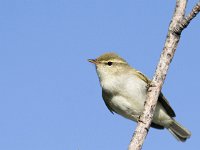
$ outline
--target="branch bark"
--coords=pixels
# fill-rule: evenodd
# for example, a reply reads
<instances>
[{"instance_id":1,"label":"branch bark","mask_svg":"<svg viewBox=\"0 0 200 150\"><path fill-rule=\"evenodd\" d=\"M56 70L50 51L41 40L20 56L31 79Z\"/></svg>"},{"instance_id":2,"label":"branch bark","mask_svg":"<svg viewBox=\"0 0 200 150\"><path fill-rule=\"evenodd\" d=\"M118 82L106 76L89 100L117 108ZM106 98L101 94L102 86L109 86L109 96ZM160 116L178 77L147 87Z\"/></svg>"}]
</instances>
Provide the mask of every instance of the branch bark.
<instances>
[{"instance_id":1,"label":"branch bark","mask_svg":"<svg viewBox=\"0 0 200 150\"><path fill-rule=\"evenodd\" d=\"M142 147L144 141L149 129L153 116L157 102L158 97L162 88L162 86L166 77L167 72L169 68L169 65L172 60L177 47L178 43L180 39L181 32L185 29L193 18L199 13L200 9L200 2L198 2L191 12L187 17L183 17L185 16L185 9L187 4L187 0L176 0L176 5L174 13L171 21L169 27L167 36L164 47L159 60L153 79L148 89L147 95L147 99L146 99L143 113L140 117L138 121L138 124L135 131L128 148L130 150L140 150Z\"/></svg>"}]
</instances>

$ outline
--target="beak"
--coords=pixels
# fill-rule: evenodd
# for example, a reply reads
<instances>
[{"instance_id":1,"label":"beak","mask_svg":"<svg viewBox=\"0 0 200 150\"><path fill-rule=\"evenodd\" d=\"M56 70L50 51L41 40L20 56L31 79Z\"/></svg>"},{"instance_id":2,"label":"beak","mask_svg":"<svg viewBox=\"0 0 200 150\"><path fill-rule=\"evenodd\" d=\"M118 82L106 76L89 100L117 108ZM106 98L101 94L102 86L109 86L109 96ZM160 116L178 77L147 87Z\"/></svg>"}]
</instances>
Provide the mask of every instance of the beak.
<instances>
[{"instance_id":1,"label":"beak","mask_svg":"<svg viewBox=\"0 0 200 150\"><path fill-rule=\"evenodd\" d=\"M94 64L96 64L98 62L94 59L88 59L88 61Z\"/></svg>"}]
</instances>

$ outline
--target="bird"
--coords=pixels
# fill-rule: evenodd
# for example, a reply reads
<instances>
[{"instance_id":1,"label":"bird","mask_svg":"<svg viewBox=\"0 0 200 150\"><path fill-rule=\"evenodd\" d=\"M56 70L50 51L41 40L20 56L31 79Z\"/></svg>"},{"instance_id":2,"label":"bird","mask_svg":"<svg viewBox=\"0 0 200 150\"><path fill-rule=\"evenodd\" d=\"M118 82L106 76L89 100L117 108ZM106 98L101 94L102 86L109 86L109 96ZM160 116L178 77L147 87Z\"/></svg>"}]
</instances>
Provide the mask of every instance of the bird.
<instances>
[{"instance_id":1,"label":"bird","mask_svg":"<svg viewBox=\"0 0 200 150\"><path fill-rule=\"evenodd\" d=\"M139 71L131 67L127 62L127 61L115 53L111 52L103 54L95 59L88 59L88 61L94 64L96 69L97 74L102 88L102 96L106 106L112 114L116 113L130 120L137 122L144 109L144 105L147 95L148 87L151 81L143 74ZM176 116L174 111L165 97L161 92L158 98L158 100L153 117L152 124L151 122L151 127L158 129L166 129L179 141L185 142L191 135L191 132L176 121L175 118Z\"/></svg>"}]
</instances>

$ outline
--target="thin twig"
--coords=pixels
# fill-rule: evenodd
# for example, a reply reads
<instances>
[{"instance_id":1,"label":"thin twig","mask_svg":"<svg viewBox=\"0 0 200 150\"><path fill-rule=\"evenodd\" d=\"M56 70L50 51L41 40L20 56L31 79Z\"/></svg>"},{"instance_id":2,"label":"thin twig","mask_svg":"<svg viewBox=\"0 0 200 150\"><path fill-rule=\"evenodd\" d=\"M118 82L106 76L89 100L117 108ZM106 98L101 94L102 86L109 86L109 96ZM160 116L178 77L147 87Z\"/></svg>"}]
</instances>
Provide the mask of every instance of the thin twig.
<instances>
[{"instance_id":1,"label":"thin twig","mask_svg":"<svg viewBox=\"0 0 200 150\"><path fill-rule=\"evenodd\" d=\"M147 98L145 104L143 113L140 117L138 121L138 124L129 146L129 150L140 150L142 147L144 141L149 129L153 116L157 102L158 97L159 95L166 76L169 66L170 63L173 57L178 43L180 38L180 34L175 34L174 29L176 26L184 17L187 0L177 0L175 9L173 17L170 24L166 40L165 45L158 64L156 70L155 74L148 90L147 94Z\"/></svg>"},{"instance_id":2,"label":"thin twig","mask_svg":"<svg viewBox=\"0 0 200 150\"><path fill-rule=\"evenodd\" d=\"M178 25L177 23L177 26L175 28L175 32L179 34L181 33L183 29L184 29L188 26L190 22L200 11L200 0L194 7L191 12L190 12L188 16L184 17Z\"/></svg>"},{"instance_id":3,"label":"thin twig","mask_svg":"<svg viewBox=\"0 0 200 150\"><path fill-rule=\"evenodd\" d=\"M129 146L129 150L140 150L147 134L151 123L157 102L158 97L162 88L162 86L166 77L168 69L169 69L169 65L172 60L177 47L178 43L180 39L181 32L188 26L190 22L200 11L200 1L199 1L189 14L188 16L184 17L187 0L176 0L176 5L175 9L174 14L170 23L168 32L164 47L158 64L156 70L155 74L151 83L148 90L147 96L143 113L140 117L138 121L138 124Z\"/></svg>"}]
</instances>

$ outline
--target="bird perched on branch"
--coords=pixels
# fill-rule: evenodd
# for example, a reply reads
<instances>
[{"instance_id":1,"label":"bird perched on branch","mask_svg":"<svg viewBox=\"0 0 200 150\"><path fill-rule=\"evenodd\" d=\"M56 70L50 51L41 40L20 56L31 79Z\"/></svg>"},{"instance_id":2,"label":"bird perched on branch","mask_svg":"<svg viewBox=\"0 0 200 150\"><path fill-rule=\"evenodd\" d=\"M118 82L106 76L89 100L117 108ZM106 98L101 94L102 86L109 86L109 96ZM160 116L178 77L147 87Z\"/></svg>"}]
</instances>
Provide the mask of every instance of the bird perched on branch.
<instances>
[{"instance_id":1,"label":"bird perched on branch","mask_svg":"<svg viewBox=\"0 0 200 150\"><path fill-rule=\"evenodd\" d=\"M97 73L102 89L102 96L105 103L111 113L116 113L124 117L134 121L137 121L139 117L143 111L144 107L144 103L146 99L147 95L147 90L150 80L144 75L140 72L133 68L121 57L114 53L107 53L102 55L96 59L89 59L88 61L95 64ZM190 131L189 131L178 123L174 118L175 114L169 103L162 93L160 93L155 111L151 125L151 127L159 129L163 129L165 128L169 130L175 138L183 142L187 140L191 135Z\"/></svg>"}]
</instances>

